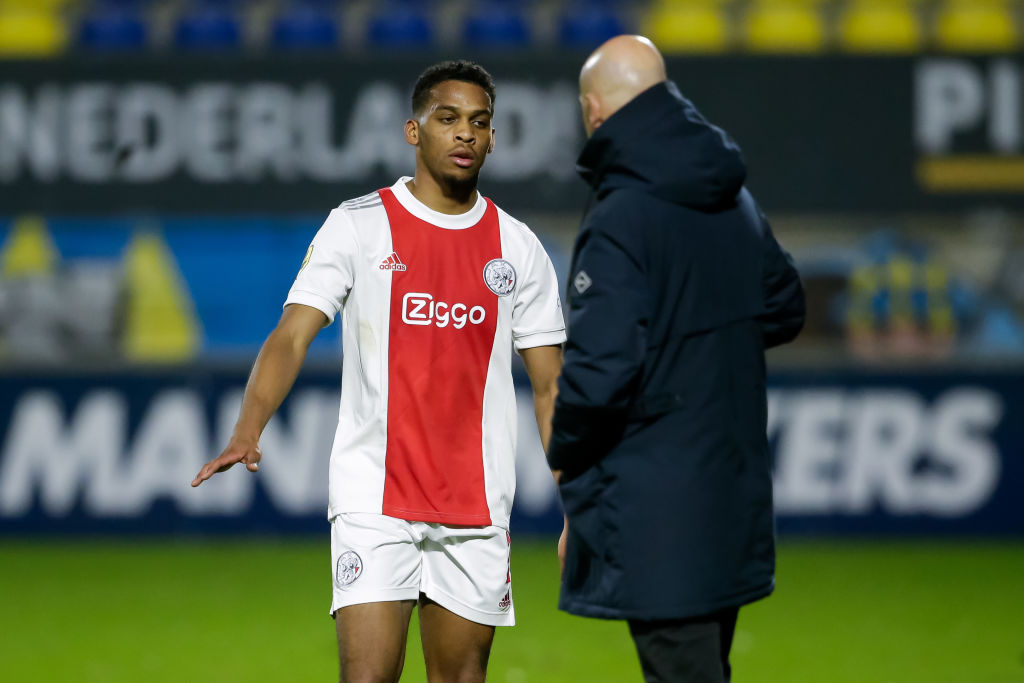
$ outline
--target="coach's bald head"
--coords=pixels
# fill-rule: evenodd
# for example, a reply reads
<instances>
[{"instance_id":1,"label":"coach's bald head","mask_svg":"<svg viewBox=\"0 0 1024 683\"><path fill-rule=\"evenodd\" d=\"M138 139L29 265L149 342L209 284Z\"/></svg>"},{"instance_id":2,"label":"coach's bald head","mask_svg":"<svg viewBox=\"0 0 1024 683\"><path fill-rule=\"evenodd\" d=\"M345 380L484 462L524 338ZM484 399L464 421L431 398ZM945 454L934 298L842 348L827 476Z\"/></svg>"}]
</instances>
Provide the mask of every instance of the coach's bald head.
<instances>
[{"instance_id":1,"label":"coach's bald head","mask_svg":"<svg viewBox=\"0 0 1024 683\"><path fill-rule=\"evenodd\" d=\"M663 57L651 41L643 36L631 35L621 35L608 40L590 55L583 66L580 76L580 99L583 111L584 124L588 137L609 117L638 95L653 86L666 80L666 69Z\"/></svg>"}]
</instances>

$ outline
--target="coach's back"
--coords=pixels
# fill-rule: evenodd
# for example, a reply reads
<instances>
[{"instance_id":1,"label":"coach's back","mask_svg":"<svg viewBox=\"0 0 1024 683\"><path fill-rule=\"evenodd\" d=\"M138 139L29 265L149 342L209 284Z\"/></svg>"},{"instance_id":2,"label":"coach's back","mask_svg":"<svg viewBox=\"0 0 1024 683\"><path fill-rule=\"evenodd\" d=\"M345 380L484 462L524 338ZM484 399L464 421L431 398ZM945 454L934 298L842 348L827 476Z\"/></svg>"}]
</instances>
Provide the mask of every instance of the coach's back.
<instances>
[{"instance_id":1,"label":"coach's back","mask_svg":"<svg viewBox=\"0 0 1024 683\"><path fill-rule=\"evenodd\" d=\"M774 566L772 495L767 442L764 349L793 339L804 321L803 291L791 261L778 244L744 183L746 170L739 150L722 131L710 125L670 82L648 89L608 119L592 136L580 157L579 172L596 192L576 245L569 283L569 331L549 459L565 472L560 489L571 526L560 606L576 614L614 618L678 618L703 614L757 600L772 591Z\"/></svg>"}]
</instances>

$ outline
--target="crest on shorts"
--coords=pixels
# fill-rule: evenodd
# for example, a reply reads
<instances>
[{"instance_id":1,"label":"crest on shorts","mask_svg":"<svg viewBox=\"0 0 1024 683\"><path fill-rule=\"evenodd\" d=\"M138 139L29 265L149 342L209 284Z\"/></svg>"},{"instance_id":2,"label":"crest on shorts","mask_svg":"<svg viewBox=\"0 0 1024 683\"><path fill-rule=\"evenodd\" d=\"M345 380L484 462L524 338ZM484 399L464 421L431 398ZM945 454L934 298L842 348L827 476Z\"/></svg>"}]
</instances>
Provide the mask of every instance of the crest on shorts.
<instances>
[{"instance_id":1,"label":"crest on shorts","mask_svg":"<svg viewBox=\"0 0 1024 683\"><path fill-rule=\"evenodd\" d=\"M363 564L361 558L356 552L350 550L341 554L338 559L336 569L336 581L340 588L346 588L350 585L360 576L363 569Z\"/></svg>"},{"instance_id":2,"label":"crest on shorts","mask_svg":"<svg viewBox=\"0 0 1024 683\"><path fill-rule=\"evenodd\" d=\"M485 283L490 290L499 296L507 296L513 291L516 283L516 272L512 264L505 260L500 258L489 261L485 266L483 273Z\"/></svg>"}]
</instances>

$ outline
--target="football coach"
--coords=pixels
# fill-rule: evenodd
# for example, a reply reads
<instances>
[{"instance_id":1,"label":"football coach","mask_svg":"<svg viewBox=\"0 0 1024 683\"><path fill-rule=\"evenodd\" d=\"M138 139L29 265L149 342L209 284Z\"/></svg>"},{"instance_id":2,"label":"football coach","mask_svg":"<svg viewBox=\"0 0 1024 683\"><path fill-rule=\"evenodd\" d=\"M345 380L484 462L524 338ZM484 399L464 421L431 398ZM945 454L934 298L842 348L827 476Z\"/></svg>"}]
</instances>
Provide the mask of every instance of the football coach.
<instances>
[{"instance_id":1,"label":"football coach","mask_svg":"<svg viewBox=\"0 0 1024 683\"><path fill-rule=\"evenodd\" d=\"M559 608L580 616L628 620L646 682L719 683L730 680L729 652L739 607L769 595L774 587L774 530L769 451L766 436L765 349L793 340L804 324L804 291L790 256L778 245L761 210L744 186L746 168L739 149L723 131L709 123L666 77L664 61L652 42L637 36L617 36L597 49L584 64L579 81L584 124L589 138L578 159L578 171L595 192L575 245L568 286L569 328L548 456L558 483L568 525L560 545L564 563Z\"/></svg>"}]
</instances>

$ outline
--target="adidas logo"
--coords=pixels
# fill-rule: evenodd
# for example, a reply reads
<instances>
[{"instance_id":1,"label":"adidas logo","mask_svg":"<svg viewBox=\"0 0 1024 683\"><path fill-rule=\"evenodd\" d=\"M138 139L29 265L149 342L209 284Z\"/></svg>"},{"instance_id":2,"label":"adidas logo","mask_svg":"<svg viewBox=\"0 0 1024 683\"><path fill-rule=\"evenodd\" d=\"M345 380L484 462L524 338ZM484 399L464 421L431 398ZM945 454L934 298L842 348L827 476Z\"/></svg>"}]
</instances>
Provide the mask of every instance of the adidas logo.
<instances>
[{"instance_id":1,"label":"adidas logo","mask_svg":"<svg viewBox=\"0 0 1024 683\"><path fill-rule=\"evenodd\" d=\"M406 271L407 267L399 258L396 252L392 252L379 266L379 269L387 271Z\"/></svg>"},{"instance_id":2,"label":"adidas logo","mask_svg":"<svg viewBox=\"0 0 1024 683\"><path fill-rule=\"evenodd\" d=\"M512 603L511 598L510 591L507 591L504 597L500 600L498 604L499 608L503 611L510 609Z\"/></svg>"}]
</instances>

